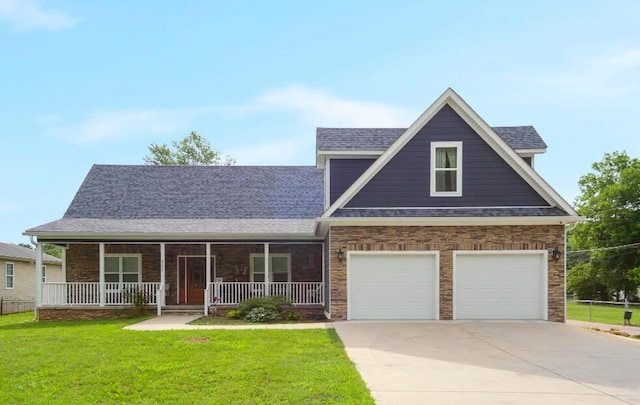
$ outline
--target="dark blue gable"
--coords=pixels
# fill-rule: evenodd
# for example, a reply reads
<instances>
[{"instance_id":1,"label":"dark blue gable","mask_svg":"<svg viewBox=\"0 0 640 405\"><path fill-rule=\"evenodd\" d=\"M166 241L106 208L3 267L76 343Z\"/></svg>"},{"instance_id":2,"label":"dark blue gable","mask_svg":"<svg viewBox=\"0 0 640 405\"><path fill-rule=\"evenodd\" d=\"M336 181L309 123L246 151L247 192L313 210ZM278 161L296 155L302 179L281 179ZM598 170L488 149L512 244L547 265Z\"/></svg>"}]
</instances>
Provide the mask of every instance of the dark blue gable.
<instances>
[{"instance_id":1,"label":"dark blue gable","mask_svg":"<svg viewBox=\"0 0 640 405\"><path fill-rule=\"evenodd\" d=\"M332 204L363 174L365 170L369 168L376 159L331 159L330 164L330 204Z\"/></svg>"},{"instance_id":2,"label":"dark blue gable","mask_svg":"<svg viewBox=\"0 0 640 405\"><path fill-rule=\"evenodd\" d=\"M485 207L508 206L548 206L549 204L528 184L449 106L445 105L364 187L346 206L351 208L366 207ZM436 141L462 141L462 168L463 176L461 197L430 197L430 143Z\"/></svg>"}]
</instances>

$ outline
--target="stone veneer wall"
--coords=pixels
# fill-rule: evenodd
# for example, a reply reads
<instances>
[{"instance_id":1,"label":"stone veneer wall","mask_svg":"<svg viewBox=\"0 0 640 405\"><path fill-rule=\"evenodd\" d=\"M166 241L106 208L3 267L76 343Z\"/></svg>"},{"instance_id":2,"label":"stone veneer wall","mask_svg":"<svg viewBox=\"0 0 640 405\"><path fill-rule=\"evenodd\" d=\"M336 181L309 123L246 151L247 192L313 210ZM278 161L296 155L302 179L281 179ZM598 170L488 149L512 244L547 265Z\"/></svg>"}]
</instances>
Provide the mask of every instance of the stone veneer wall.
<instances>
[{"instance_id":1,"label":"stone veneer wall","mask_svg":"<svg viewBox=\"0 0 640 405\"><path fill-rule=\"evenodd\" d=\"M351 251L440 251L440 320L450 320L453 316L453 250L551 250L556 246L564 253L564 225L559 225L543 226L498 226L422 227L416 226L366 227L362 226L346 227L331 227L330 234L331 319L340 320L347 319L347 284L346 259L340 262L335 253L340 247L344 252ZM565 322L564 256L558 261L554 261L549 253L548 260L548 317L549 321Z\"/></svg>"}]
</instances>

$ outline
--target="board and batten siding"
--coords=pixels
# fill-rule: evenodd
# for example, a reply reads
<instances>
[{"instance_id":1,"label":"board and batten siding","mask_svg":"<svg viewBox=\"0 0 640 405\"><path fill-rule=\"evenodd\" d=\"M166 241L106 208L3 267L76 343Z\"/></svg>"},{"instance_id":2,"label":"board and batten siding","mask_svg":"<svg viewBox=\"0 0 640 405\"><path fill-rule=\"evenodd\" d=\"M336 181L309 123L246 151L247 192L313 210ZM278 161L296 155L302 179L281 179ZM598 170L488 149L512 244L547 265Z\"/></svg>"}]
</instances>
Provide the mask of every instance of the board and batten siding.
<instances>
[{"instance_id":1,"label":"board and batten siding","mask_svg":"<svg viewBox=\"0 0 640 405\"><path fill-rule=\"evenodd\" d=\"M450 107L446 105L350 200L346 207L353 208L380 207L473 207L496 206L548 206L549 204L524 180ZM462 197L430 197L430 164L431 142L462 141ZM354 178L355 170L348 176L343 168L342 172L333 173L334 168L341 167L337 160L331 162L332 182L336 183L336 194L339 190L338 185L345 189L344 182L348 179ZM332 183L332 202L334 196Z\"/></svg>"},{"instance_id":2,"label":"board and batten siding","mask_svg":"<svg viewBox=\"0 0 640 405\"><path fill-rule=\"evenodd\" d=\"M372 165L375 159L337 159L333 158L330 163L330 204L334 203L362 174L367 169Z\"/></svg>"}]
</instances>

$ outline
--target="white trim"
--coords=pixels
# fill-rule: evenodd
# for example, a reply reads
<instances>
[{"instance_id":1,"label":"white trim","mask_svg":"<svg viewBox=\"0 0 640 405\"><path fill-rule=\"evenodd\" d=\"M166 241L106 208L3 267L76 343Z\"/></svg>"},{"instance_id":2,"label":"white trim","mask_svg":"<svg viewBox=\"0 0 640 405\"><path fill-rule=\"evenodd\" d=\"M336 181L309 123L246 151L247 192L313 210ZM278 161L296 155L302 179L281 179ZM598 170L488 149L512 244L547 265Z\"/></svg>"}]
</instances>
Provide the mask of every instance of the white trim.
<instances>
[{"instance_id":1,"label":"white trim","mask_svg":"<svg viewBox=\"0 0 640 405\"><path fill-rule=\"evenodd\" d=\"M105 243L101 242L99 245L99 279L100 287L99 285L100 291L100 301L99 305L104 306L106 301L105 280Z\"/></svg>"},{"instance_id":2,"label":"white trim","mask_svg":"<svg viewBox=\"0 0 640 405\"><path fill-rule=\"evenodd\" d=\"M350 265L352 256L380 256L403 255L433 256L435 259L434 284L435 288L434 304L435 320L439 320L440 310L440 251L346 251L346 266L347 278L346 282L347 296L347 320L351 320L351 286L352 288Z\"/></svg>"},{"instance_id":3,"label":"white trim","mask_svg":"<svg viewBox=\"0 0 640 405\"><path fill-rule=\"evenodd\" d=\"M323 169L327 158L354 159L375 159L381 155L385 151L377 150L318 150L316 158L316 167L319 169Z\"/></svg>"},{"instance_id":4,"label":"white trim","mask_svg":"<svg viewBox=\"0 0 640 405\"><path fill-rule=\"evenodd\" d=\"M527 156L527 158L530 154L532 156L536 154L541 154L545 153L547 149L545 148L541 148L539 149L514 149L515 152L522 156L523 155Z\"/></svg>"},{"instance_id":5,"label":"white trim","mask_svg":"<svg viewBox=\"0 0 640 405\"><path fill-rule=\"evenodd\" d=\"M4 282L5 289L14 289L15 287L15 266L14 262L6 262L5 265L5 284ZM9 277L8 272L9 268L8 270L9 265L11 265L11 287L8 286L8 282L7 282Z\"/></svg>"},{"instance_id":6,"label":"white trim","mask_svg":"<svg viewBox=\"0 0 640 405\"><path fill-rule=\"evenodd\" d=\"M472 226L483 225L563 225L580 221L581 217L535 216L528 217L366 217L346 218L342 217L320 218L318 220L323 226L326 224L333 226L443 226L459 226L468 225Z\"/></svg>"},{"instance_id":7,"label":"white trim","mask_svg":"<svg viewBox=\"0 0 640 405\"><path fill-rule=\"evenodd\" d=\"M463 207L457 206L451 207L441 206L415 207L404 207L400 206L398 207L350 207L346 209L351 210L456 210L479 209L515 209L513 208L522 209L545 209L552 208L549 206L483 206Z\"/></svg>"},{"instance_id":8,"label":"white trim","mask_svg":"<svg viewBox=\"0 0 640 405\"><path fill-rule=\"evenodd\" d=\"M41 279L44 284L46 281L46 265L42 265L42 275Z\"/></svg>"},{"instance_id":9,"label":"white trim","mask_svg":"<svg viewBox=\"0 0 640 405\"><path fill-rule=\"evenodd\" d=\"M291 282L291 253L269 253L267 256L263 253L250 253L250 282L255 282L254 277L254 258L264 258L265 262L265 265L267 265L266 260L270 261L274 258L283 257L287 257L287 282ZM265 267L265 280L269 279L270 281L273 277L273 273L272 268L269 263L268 267ZM269 278L266 274L266 269L270 270L269 271Z\"/></svg>"},{"instance_id":10,"label":"white trim","mask_svg":"<svg viewBox=\"0 0 640 405\"><path fill-rule=\"evenodd\" d=\"M163 291L162 298L162 302L160 305L164 307L167 293L166 284L166 245L163 241L160 245L160 280Z\"/></svg>"},{"instance_id":11,"label":"white trim","mask_svg":"<svg viewBox=\"0 0 640 405\"><path fill-rule=\"evenodd\" d=\"M67 281L67 276L66 278L67 272L67 252L68 246L62 246L61 249L61 253L62 259L61 257L62 262L61 269L61 281L66 283Z\"/></svg>"},{"instance_id":12,"label":"white trim","mask_svg":"<svg viewBox=\"0 0 640 405\"><path fill-rule=\"evenodd\" d=\"M324 162L325 160L324 175L324 209L326 210L330 205L330 159L326 157L325 156Z\"/></svg>"},{"instance_id":13,"label":"white trim","mask_svg":"<svg viewBox=\"0 0 640 405\"><path fill-rule=\"evenodd\" d=\"M453 320L457 320L457 312L455 296L457 288L457 257L460 255L470 256L491 255L519 255L523 256L527 255L532 256L542 255L543 268L542 293L542 306L543 320L548 320L548 267L548 250L480 250L476 251L464 250L453 250L452 275L452 296Z\"/></svg>"},{"instance_id":14,"label":"white trim","mask_svg":"<svg viewBox=\"0 0 640 405\"><path fill-rule=\"evenodd\" d=\"M323 217L330 217L336 210L345 206L427 123L447 104L454 109L463 119L468 124L530 185L552 206L558 206L567 212L572 217L579 217L578 213L525 162L481 117L477 115L465 101L449 87L436 101L430 105L427 109L340 197L324 212Z\"/></svg>"},{"instance_id":15,"label":"white trim","mask_svg":"<svg viewBox=\"0 0 640 405\"><path fill-rule=\"evenodd\" d=\"M169 233L105 233L93 232L81 233L59 232L32 232L34 233L23 233L28 236L35 236L40 239L44 239L53 241L57 240L72 241L77 239L90 241L110 240L143 241L149 241L156 242L160 240L165 240L173 242L191 241L195 244L202 244L204 240L242 241L248 239L253 241L258 240L276 240L280 241L289 240L294 242L298 240L306 241L313 240L321 242L323 238L318 237L314 232L302 234L289 233L285 234L225 234Z\"/></svg>"},{"instance_id":16,"label":"white trim","mask_svg":"<svg viewBox=\"0 0 640 405\"><path fill-rule=\"evenodd\" d=\"M454 142L445 142L435 141L430 143L430 197L462 197L462 178L463 156L462 149L463 143L458 141ZM448 171L455 171L456 175L456 190L452 192L442 191L436 191L436 177L437 171L448 170L446 169L436 167L436 154L438 148L456 148L456 167Z\"/></svg>"},{"instance_id":17,"label":"white trim","mask_svg":"<svg viewBox=\"0 0 640 405\"><path fill-rule=\"evenodd\" d=\"M142 253L105 253L103 258L118 258L118 279L117 283L131 283L131 281L124 281L123 278L124 274L135 274L130 272L125 273L123 270L124 269L123 262L123 258L137 258L137 273L138 277L137 284L142 282ZM112 283L113 281L106 282L106 274L117 274L115 273L106 273L106 266L105 268L105 283Z\"/></svg>"},{"instance_id":18,"label":"white trim","mask_svg":"<svg viewBox=\"0 0 640 405\"><path fill-rule=\"evenodd\" d=\"M36 293L36 307L39 307L42 303L42 276L43 256L44 258L43 251L43 243L37 242L35 249L35 255L36 255L35 259Z\"/></svg>"}]
</instances>

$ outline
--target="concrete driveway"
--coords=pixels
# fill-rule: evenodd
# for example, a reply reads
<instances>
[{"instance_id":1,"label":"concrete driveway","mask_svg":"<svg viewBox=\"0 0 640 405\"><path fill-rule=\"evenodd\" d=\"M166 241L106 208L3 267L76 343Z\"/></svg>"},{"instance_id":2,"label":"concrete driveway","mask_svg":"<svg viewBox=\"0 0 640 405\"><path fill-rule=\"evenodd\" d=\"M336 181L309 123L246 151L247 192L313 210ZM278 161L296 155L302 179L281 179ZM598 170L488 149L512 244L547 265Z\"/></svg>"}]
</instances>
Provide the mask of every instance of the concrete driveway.
<instances>
[{"instance_id":1,"label":"concrete driveway","mask_svg":"<svg viewBox=\"0 0 640 405\"><path fill-rule=\"evenodd\" d=\"M583 404L640 404L640 342L570 325L547 322L479 322L457 321L419 322L350 322L335 322L335 327L345 346L349 357L353 360L378 404Z\"/></svg>"}]
</instances>

